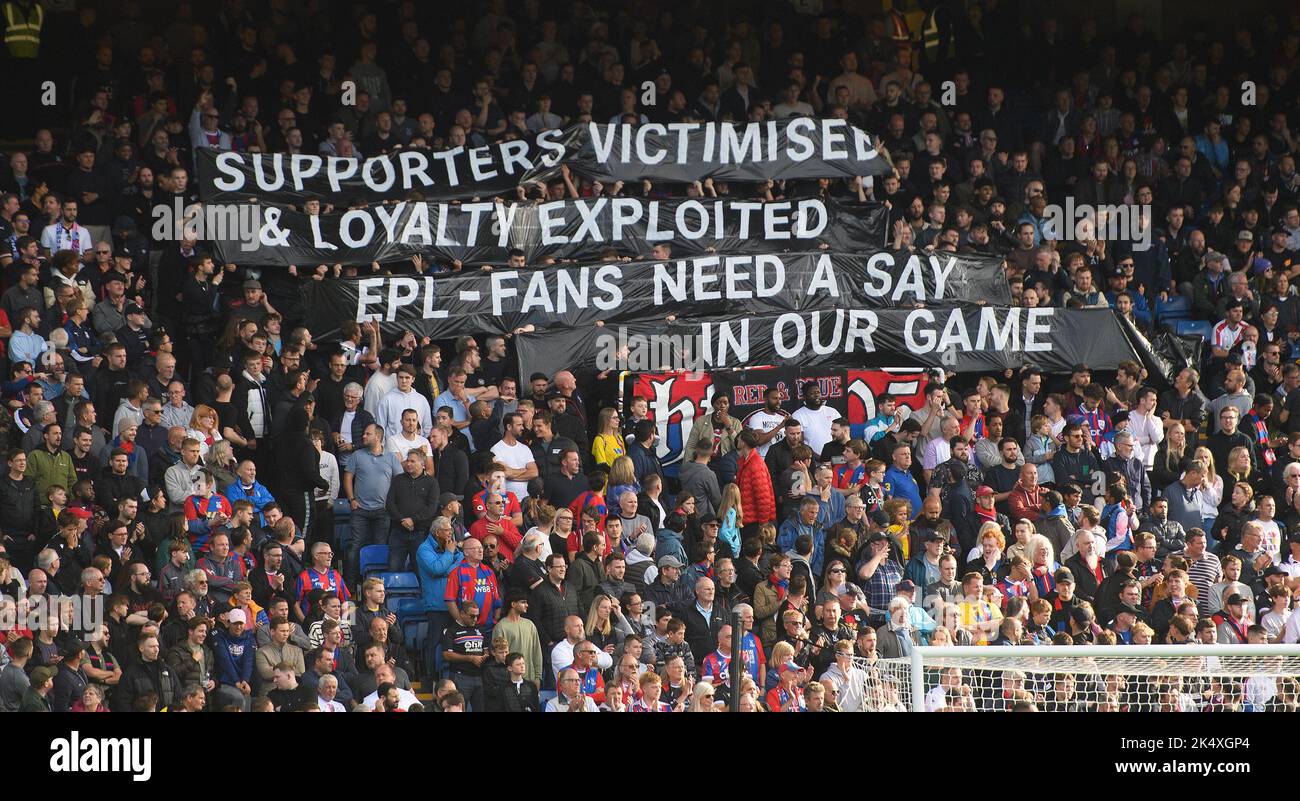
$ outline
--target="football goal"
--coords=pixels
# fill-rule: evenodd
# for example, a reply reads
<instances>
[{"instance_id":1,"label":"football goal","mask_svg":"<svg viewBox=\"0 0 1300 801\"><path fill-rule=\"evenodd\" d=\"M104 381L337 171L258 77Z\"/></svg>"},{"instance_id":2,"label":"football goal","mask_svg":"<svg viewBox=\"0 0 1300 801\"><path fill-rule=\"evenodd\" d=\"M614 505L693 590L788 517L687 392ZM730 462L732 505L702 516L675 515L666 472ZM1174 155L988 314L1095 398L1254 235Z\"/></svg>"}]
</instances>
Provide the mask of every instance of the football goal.
<instances>
[{"instance_id":1,"label":"football goal","mask_svg":"<svg viewBox=\"0 0 1300 801\"><path fill-rule=\"evenodd\" d=\"M1188 645L1134 646L965 646L915 647L910 658L869 660L855 656L853 682L858 693L844 693L863 711L1032 711L1159 712L1196 711L1300 711L1300 646L1272 645Z\"/></svg>"}]
</instances>

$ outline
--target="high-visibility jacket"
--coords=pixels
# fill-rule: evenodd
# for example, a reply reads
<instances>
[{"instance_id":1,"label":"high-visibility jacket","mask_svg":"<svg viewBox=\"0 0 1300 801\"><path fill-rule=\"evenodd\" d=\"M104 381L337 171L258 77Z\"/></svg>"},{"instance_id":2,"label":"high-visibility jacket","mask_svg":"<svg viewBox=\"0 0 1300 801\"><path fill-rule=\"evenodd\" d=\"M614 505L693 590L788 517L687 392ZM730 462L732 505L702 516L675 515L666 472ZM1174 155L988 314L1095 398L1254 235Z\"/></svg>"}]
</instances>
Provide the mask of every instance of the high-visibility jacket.
<instances>
[{"instance_id":1,"label":"high-visibility jacket","mask_svg":"<svg viewBox=\"0 0 1300 801\"><path fill-rule=\"evenodd\" d=\"M43 7L37 2L26 5L15 2L5 2L3 7L5 24L4 43L11 57L36 60L40 47L40 34L44 19Z\"/></svg>"}]
</instances>

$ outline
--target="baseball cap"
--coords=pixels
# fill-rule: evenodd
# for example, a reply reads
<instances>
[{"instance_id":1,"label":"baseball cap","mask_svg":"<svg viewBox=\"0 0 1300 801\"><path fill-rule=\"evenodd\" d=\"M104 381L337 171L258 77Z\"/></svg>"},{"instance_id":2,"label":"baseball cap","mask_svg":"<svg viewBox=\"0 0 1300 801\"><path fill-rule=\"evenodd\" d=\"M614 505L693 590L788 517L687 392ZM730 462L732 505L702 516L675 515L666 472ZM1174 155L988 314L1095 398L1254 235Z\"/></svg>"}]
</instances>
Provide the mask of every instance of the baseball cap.
<instances>
[{"instance_id":1,"label":"baseball cap","mask_svg":"<svg viewBox=\"0 0 1300 801\"><path fill-rule=\"evenodd\" d=\"M60 653L65 659L75 654L86 651L86 644L79 639L74 638L65 642L60 649Z\"/></svg>"},{"instance_id":2,"label":"baseball cap","mask_svg":"<svg viewBox=\"0 0 1300 801\"><path fill-rule=\"evenodd\" d=\"M226 616L227 623L231 624L240 623L247 623L247 619L243 609L236 608L229 611Z\"/></svg>"},{"instance_id":3,"label":"baseball cap","mask_svg":"<svg viewBox=\"0 0 1300 801\"><path fill-rule=\"evenodd\" d=\"M982 485L975 491L975 498L995 495L994 489L986 485Z\"/></svg>"},{"instance_id":4,"label":"baseball cap","mask_svg":"<svg viewBox=\"0 0 1300 801\"><path fill-rule=\"evenodd\" d=\"M877 542L887 542L888 538L884 533L876 532L868 537L867 541L868 545Z\"/></svg>"},{"instance_id":5,"label":"baseball cap","mask_svg":"<svg viewBox=\"0 0 1300 801\"><path fill-rule=\"evenodd\" d=\"M1128 603L1121 603L1117 611L1132 614L1138 617L1141 613L1140 610L1132 604Z\"/></svg>"},{"instance_id":6,"label":"baseball cap","mask_svg":"<svg viewBox=\"0 0 1300 801\"><path fill-rule=\"evenodd\" d=\"M720 520L717 515L711 514L707 514L698 521L701 526L706 526L712 524L720 524Z\"/></svg>"},{"instance_id":7,"label":"baseball cap","mask_svg":"<svg viewBox=\"0 0 1300 801\"><path fill-rule=\"evenodd\" d=\"M128 283L126 278L121 272L113 271L107 274L104 279L104 283L106 284L114 282L119 282L124 284Z\"/></svg>"},{"instance_id":8,"label":"baseball cap","mask_svg":"<svg viewBox=\"0 0 1300 801\"><path fill-rule=\"evenodd\" d=\"M145 311L138 305L134 303L125 305L124 314L129 315L135 314L144 315Z\"/></svg>"},{"instance_id":9,"label":"baseball cap","mask_svg":"<svg viewBox=\"0 0 1300 801\"><path fill-rule=\"evenodd\" d=\"M558 399L563 400L567 400L567 397L557 388L553 388L547 392L545 397L547 401Z\"/></svg>"},{"instance_id":10,"label":"baseball cap","mask_svg":"<svg viewBox=\"0 0 1300 801\"><path fill-rule=\"evenodd\" d=\"M1054 578L1057 583L1067 582L1073 585L1075 582L1072 572L1066 568L1061 568L1054 574Z\"/></svg>"},{"instance_id":11,"label":"baseball cap","mask_svg":"<svg viewBox=\"0 0 1300 801\"><path fill-rule=\"evenodd\" d=\"M262 286L258 280L250 279L243 282L242 289L247 290L261 290Z\"/></svg>"},{"instance_id":12,"label":"baseball cap","mask_svg":"<svg viewBox=\"0 0 1300 801\"><path fill-rule=\"evenodd\" d=\"M1276 565L1270 565L1262 574L1265 578L1276 575L1288 575L1281 568Z\"/></svg>"},{"instance_id":13,"label":"baseball cap","mask_svg":"<svg viewBox=\"0 0 1300 801\"><path fill-rule=\"evenodd\" d=\"M916 591L916 585L910 580L905 579L896 585L896 591L911 592Z\"/></svg>"},{"instance_id":14,"label":"baseball cap","mask_svg":"<svg viewBox=\"0 0 1300 801\"><path fill-rule=\"evenodd\" d=\"M1254 239L1253 233L1249 230L1241 230L1237 235L1236 239L1239 241L1253 241Z\"/></svg>"},{"instance_id":15,"label":"baseball cap","mask_svg":"<svg viewBox=\"0 0 1300 801\"><path fill-rule=\"evenodd\" d=\"M659 558L656 564L658 568L671 567L677 568L679 569L683 567L683 563L673 555L666 555Z\"/></svg>"},{"instance_id":16,"label":"baseball cap","mask_svg":"<svg viewBox=\"0 0 1300 801\"><path fill-rule=\"evenodd\" d=\"M946 542L947 538L939 532L934 530L930 530L922 538L923 542Z\"/></svg>"},{"instance_id":17,"label":"baseball cap","mask_svg":"<svg viewBox=\"0 0 1300 801\"><path fill-rule=\"evenodd\" d=\"M783 675L790 672L797 672L802 669L793 661L786 661L779 667L779 673Z\"/></svg>"},{"instance_id":18,"label":"baseball cap","mask_svg":"<svg viewBox=\"0 0 1300 801\"><path fill-rule=\"evenodd\" d=\"M454 501L460 500L461 497L451 492L443 492L439 497L439 508L445 507L445 506Z\"/></svg>"},{"instance_id":19,"label":"baseball cap","mask_svg":"<svg viewBox=\"0 0 1300 801\"><path fill-rule=\"evenodd\" d=\"M1245 604L1245 598L1238 593L1234 593L1229 596L1225 602L1225 605Z\"/></svg>"},{"instance_id":20,"label":"baseball cap","mask_svg":"<svg viewBox=\"0 0 1300 801\"><path fill-rule=\"evenodd\" d=\"M55 674L55 670L48 666L39 666L33 670L30 676L30 685L33 687L39 687L53 678Z\"/></svg>"}]
</instances>

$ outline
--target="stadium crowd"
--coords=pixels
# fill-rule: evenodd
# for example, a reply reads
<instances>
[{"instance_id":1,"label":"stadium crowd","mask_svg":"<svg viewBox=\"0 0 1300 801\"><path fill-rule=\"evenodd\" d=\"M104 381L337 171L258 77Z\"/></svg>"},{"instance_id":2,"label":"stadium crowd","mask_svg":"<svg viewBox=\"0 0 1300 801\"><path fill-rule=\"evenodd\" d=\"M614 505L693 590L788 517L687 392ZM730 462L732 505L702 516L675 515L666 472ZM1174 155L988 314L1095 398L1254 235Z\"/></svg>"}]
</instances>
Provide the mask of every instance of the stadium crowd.
<instances>
[{"instance_id":1,"label":"stadium crowd","mask_svg":"<svg viewBox=\"0 0 1300 801\"><path fill-rule=\"evenodd\" d=\"M1300 627L1300 313L1300 185L1293 134L1300 33L1278 23L1156 39L1140 15L1118 22L1019 14L1021 3L958 2L927 13L858 15L833 2L603 4L492 0L469 12L424 3L179 3L149 15L136 0L56 13L31 0L4 2L6 68L27 79L7 89L35 109L41 67L58 54L70 103L0 168L0 332L6 364L0 432L8 448L0 490L0 604L11 621L0 657L0 708L9 711L408 711L712 711L737 692L742 711L901 709L887 684L866 682L862 667L927 644L1297 643ZM506 336L466 336L446 343L348 321L342 342L317 342L302 322L301 284L359 273L324 263L286 270L216 263L206 241L153 239L154 207L197 202L197 149L360 156L489 144L580 122L764 121L796 115L845 118L878 137L896 171L876 179L603 186L571 175L505 200L597 196L837 197L887 202L895 250L1000 253L1018 306L1111 307L1150 335L1166 326L1163 309L1200 325L1208 346L1175 376L1151 375L1138 363L1050 376L1033 367L988 376L932 372L919 409L880 394L868 424L853 427L810 380L796 399L769 389L764 409L738 420L722 395L696 416L675 474L660 464L657 426L645 397L621 403L616 379L604 375L519 373ZM1047 208L1072 198L1080 204L1151 207L1149 226L1129 237L1059 236ZM58 598L102 602L102 625L57 613L26 629L26 612ZM433 259L360 268L358 272L448 274L463 267ZM1288 679L1253 704L1295 710L1300 692ZM741 663L732 670L732 612L743 626ZM355 105L340 104L345 79L358 86ZM1229 687L1219 709L1248 702Z\"/></svg>"}]
</instances>

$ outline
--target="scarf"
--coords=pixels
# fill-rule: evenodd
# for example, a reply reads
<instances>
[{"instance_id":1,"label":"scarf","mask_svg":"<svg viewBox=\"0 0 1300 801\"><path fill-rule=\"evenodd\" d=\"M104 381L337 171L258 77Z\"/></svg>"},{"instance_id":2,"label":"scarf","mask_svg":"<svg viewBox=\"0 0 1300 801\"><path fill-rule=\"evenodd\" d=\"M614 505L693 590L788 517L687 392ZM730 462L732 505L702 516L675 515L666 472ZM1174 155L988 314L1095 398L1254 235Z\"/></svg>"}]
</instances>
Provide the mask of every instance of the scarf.
<instances>
[{"instance_id":1,"label":"scarf","mask_svg":"<svg viewBox=\"0 0 1300 801\"><path fill-rule=\"evenodd\" d=\"M1059 504L1051 510L1051 512L1047 515L1049 519L1058 517L1063 518L1067 517L1067 511L1064 504Z\"/></svg>"},{"instance_id":2,"label":"scarf","mask_svg":"<svg viewBox=\"0 0 1300 801\"><path fill-rule=\"evenodd\" d=\"M779 602L785 600L789 584L789 580L781 580L777 578L777 575L774 571L769 577L769 581L776 589Z\"/></svg>"}]
</instances>

